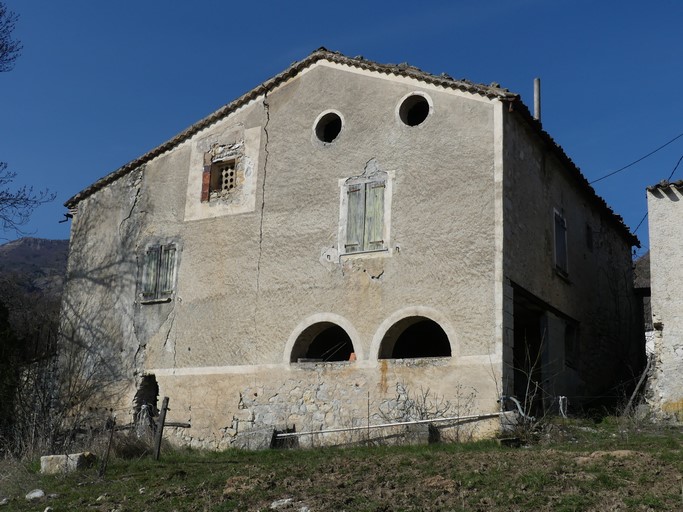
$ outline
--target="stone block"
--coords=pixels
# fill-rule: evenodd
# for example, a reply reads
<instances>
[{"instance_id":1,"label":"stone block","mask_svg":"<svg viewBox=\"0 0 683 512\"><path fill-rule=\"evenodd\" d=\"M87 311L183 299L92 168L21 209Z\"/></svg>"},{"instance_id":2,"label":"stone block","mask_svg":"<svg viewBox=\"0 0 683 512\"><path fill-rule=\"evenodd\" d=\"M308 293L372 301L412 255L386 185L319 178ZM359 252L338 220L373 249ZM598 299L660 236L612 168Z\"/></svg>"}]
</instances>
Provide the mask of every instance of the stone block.
<instances>
[{"instance_id":1,"label":"stone block","mask_svg":"<svg viewBox=\"0 0 683 512\"><path fill-rule=\"evenodd\" d=\"M64 455L50 455L41 457L41 474L53 474L66 473L94 466L97 459L94 453L86 452Z\"/></svg>"},{"instance_id":2,"label":"stone block","mask_svg":"<svg viewBox=\"0 0 683 512\"><path fill-rule=\"evenodd\" d=\"M233 415L233 419L235 419L239 421L240 422L253 422L254 420L254 416L251 410L245 409L241 410L237 410Z\"/></svg>"},{"instance_id":3,"label":"stone block","mask_svg":"<svg viewBox=\"0 0 683 512\"><path fill-rule=\"evenodd\" d=\"M24 497L28 501L37 501L42 499L46 496L45 495L44 491L40 489L35 489L31 491Z\"/></svg>"}]
</instances>

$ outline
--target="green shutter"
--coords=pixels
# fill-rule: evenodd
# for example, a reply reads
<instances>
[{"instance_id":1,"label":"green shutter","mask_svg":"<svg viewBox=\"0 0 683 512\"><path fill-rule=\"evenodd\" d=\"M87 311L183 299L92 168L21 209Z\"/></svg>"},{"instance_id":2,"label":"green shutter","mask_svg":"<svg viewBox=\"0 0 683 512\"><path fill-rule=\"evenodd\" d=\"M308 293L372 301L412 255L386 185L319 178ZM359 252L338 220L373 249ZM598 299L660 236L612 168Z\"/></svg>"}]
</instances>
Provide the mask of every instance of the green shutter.
<instances>
[{"instance_id":1,"label":"green shutter","mask_svg":"<svg viewBox=\"0 0 683 512\"><path fill-rule=\"evenodd\" d=\"M176 247L172 245L162 247L159 270L158 293L158 297L167 297L171 295L173 291L175 274Z\"/></svg>"},{"instance_id":2,"label":"green shutter","mask_svg":"<svg viewBox=\"0 0 683 512\"><path fill-rule=\"evenodd\" d=\"M348 197L347 206L347 224L346 235L345 252L357 252L363 250L363 239L365 213L365 186L361 184L348 185L347 193Z\"/></svg>"},{"instance_id":3,"label":"green shutter","mask_svg":"<svg viewBox=\"0 0 683 512\"><path fill-rule=\"evenodd\" d=\"M157 287L158 272L161 248L158 246L147 249L145 256L142 279L142 294L144 299L152 299L156 297Z\"/></svg>"},{"instance_id":4,"label":"green shutter","mask_svg":"<svg viewBox=\"0 0 683 512\"><path fill-rule=\"evenodd\" d=\"M365 225L364 250L379 250L384 248L384 198L385 182L380 181L376 182L371 182L366 184L365 221Z\"/></svg>"}]
</instances>

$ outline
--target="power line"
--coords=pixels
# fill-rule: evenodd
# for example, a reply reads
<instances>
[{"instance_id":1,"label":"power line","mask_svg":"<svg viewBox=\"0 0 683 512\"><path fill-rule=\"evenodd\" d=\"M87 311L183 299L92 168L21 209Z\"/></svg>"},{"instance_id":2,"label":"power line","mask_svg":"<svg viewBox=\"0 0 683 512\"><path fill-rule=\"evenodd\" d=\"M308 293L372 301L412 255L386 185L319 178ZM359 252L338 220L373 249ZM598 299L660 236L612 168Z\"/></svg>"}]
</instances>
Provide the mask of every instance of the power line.
<instances>
[{"instance_id":1,"label":"power line","mask_svg":"<svg viewBox=\"0 0 683 512\"><path fill-rule=\"evenodd\" d=\"M616 174L636 164L654 154L683 136L683 132L669 141L654 150L621 168L607 174L590 182L592 184L600 181Z\"/></svg>"},{"instance_id":2,"label":"power line","mask_svg":"<svg viewBox=\"0 0 683 512\"><path fill-rule=\"evenodd\" d=\"M667 182L669 182L673 176L679 166L683 160L683 155L681 155L666 181ZM646 210L646 212L642 218L633 232L634 236L647 217L648 216L648 212Z\"/></svg>"},{"instance_id":3,"label":"power line","mask_svg":"<svg viewBox=\"0 0 683 512\"><path fill-rule=\"evenodd\" d=\"M683 159L683 155L681 155L676 165L667 179L667 182L670 181L673 176L673 175L679 166L681 162Z\"/></svg>"},{"instance_id":4,"label":"power line","mask_svg":"<svg viewBox=\"0 0 683 512\"><path fill-rule=\"evenodd\" d=\"M642 218L633 232L634 236L647 217L648 216L648 212L646 210L646 212Z\"/></svg>"}]
</instances>

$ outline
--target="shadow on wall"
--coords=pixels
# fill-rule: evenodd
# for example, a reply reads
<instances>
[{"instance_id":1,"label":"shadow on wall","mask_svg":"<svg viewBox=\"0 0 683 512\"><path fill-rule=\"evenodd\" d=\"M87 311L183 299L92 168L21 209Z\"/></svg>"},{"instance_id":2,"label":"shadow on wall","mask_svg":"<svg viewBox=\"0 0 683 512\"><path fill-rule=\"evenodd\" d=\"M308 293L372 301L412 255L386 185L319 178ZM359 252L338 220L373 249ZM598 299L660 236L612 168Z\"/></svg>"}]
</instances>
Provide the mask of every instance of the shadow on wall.
<instances>
[{"instance_id":1,"label":"shadow on wall","mask_svg":"<svg viewBox=\"0 0 683 512\"><path fill-rule=\"evenodd\" d=\"M54 418L54 426L64 434L62 439L53 441L52 450L66 450L76 441L78 432L101 428L117 406L123 404L134 380L136 365L140 365L144 347L138 340L132 326L133 306L130 302L136 299L138 276L139 243L144 209L139 198L142 184L142 168L109 186L115 190L103 190L79 205L79 210L74 217L64 296L61 303L58 374ZM116 216L120 217L117 230L106 231L102 224L110 224ZM124 418L124 423L133 418Z\"/></svg>"}]
</instances>

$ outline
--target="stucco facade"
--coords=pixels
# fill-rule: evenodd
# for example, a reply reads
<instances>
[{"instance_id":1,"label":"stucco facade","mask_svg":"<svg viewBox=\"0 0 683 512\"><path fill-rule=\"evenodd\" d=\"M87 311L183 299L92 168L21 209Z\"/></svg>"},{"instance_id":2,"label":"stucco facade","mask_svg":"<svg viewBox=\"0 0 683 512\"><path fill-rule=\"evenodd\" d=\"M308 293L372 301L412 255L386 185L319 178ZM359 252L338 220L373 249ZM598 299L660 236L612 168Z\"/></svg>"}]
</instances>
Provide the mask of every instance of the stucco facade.
<instances>
[{"instance_id":1,"label":"stucco facade","mask_svg":"<svg viewBox=\"0 0 683 512\"><path fill-rule=\"evenodd\" d=\"M66 341L92 348L86 367L95 369L102 354L111 405L122 421L131 416L136 389L144 375L154 375L161 395L171 397L172 420L189 422L193 427L175 432L179 441L207 447L264 446L275 429L318 430L402 419L400 390L451 405L446 415L496 414L500 395L520 389L523 372L545 381L542 408L550 408L557 394L589 394L620 377L613 351L626 358L633 345L626 305L630 299L630 245L637 242L514 95L506 90L429 75L409 67L385 66L321 49L151 152L96 183L67 202L73 214L71 251L62 320ZM514 311L524 312L524 329L537 329L535 350L542 365L518 369L523 339ZM554 251L557 210L567 224L560 271ZM496 430L496 420L469 425L482 435ZM570 369L564 353L569 331L576 338ZM321 435L301 439L303 443L327 442ZM594 235L589 251L585 246L588 226Z\"/></svg>"},{"instance_id":2,"label":"stucco facade","mask_svg":"<svg viewBox=\"0 0 683 512\"><path fill-rule=\"evenodd\" d=\"M652 410L656 417L678 421L683 420L683 380L680 373L683 368L683 296L679 284L683 274L683 248L680 241L683 234L683 208L681 204L683 197L683 180L674 183L664 182L647 189L649 231L650 235L650 276L653 335L651 368L648 383L647 397Z\"/></svg>"}]
</instances>

